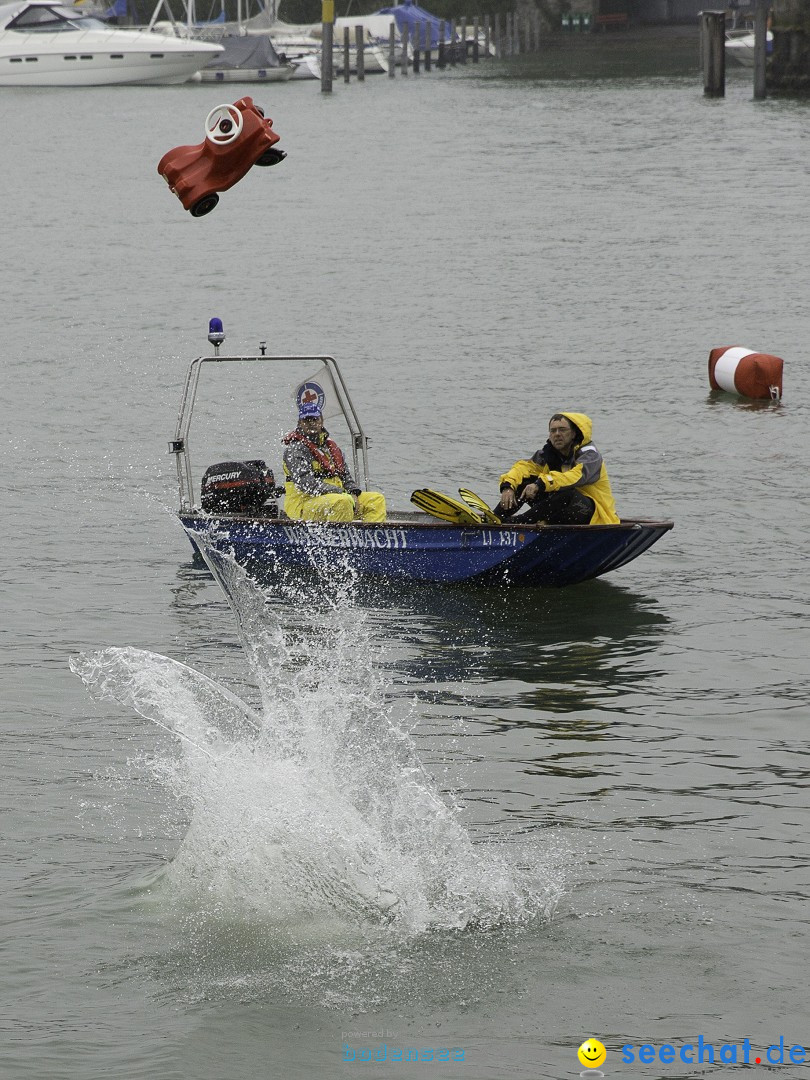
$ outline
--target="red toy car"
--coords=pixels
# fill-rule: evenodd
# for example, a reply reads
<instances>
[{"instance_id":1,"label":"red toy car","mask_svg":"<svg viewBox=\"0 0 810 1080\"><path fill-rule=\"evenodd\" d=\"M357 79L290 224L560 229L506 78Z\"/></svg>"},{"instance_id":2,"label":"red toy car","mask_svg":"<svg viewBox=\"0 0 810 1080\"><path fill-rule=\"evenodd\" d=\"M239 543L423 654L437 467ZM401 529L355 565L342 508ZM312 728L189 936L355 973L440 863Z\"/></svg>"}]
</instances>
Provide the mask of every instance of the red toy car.
<instances>
[{"instance_id":1,"label":"red toy car","mask_svg":"<svg viewBox=\"0 0 810 1080\"><path fill-rule=\"evenodd\" d=\"M205 125L206 140L199 145L175 147L162 157L156 169L192 216L199 217L213 211L219 200L218 192L227 190L243 178L253 165L268 166L277 164L286 157L286 153L273 147L281 137L272 130L272 121L264 117L263 109L254 105L252 97L246 96L234 103L217 106L209 112Z\"/></svg>"}]
</instances>

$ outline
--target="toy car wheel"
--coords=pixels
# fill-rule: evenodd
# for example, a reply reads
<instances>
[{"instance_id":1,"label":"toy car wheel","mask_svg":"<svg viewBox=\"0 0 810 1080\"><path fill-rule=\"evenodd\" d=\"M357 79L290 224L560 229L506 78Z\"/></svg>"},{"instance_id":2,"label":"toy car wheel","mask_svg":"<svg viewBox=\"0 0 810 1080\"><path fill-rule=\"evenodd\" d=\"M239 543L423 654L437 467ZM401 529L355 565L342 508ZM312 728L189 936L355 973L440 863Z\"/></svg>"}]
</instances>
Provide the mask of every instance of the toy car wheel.
<instances>
[{"instance_id":1,"label":"toy car wheel","mask_svg":"<svg viewBox=\"0 0 810 1080\"><path fill-rule=\"evenodd\" d=\"M267 167L277 164L286 158L286 152L272 148L265 151L255 163L256 166Z\"/></svg>"},{"instance_id":2,"label":"toy car wheel","mask_svg":"<svg viewBox=\"0 0 810 1080\"><path fill-rule=\"evenodd\" d=\"M190 212L193 217L200 217L209 213L215 208L219 201L219 197L216 193L212 193L199 200L191 207Z\"/></svg>"}]
</instances>

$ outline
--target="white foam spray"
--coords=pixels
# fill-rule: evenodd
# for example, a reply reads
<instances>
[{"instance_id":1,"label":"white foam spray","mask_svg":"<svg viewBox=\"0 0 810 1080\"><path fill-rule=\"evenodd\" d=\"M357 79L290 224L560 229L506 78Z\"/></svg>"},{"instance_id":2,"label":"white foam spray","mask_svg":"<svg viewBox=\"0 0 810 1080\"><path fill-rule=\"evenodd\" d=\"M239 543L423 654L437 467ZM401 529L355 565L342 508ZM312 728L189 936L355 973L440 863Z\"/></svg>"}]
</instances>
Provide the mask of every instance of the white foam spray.
<instances>
[{"instance_id":1,"label":"white foam spray","mask_svg":"<svg viewBox=\"0 0 810 1080\"><path fill-rule=\"evenodd\" d=\"M252 679L257 686L261 705L255 709L215 681L174 660L135 648L111 648L71 658L71 667L95 696L115 699L179 736L182 752L156 761L156 770L191 809L190 827L166 873L165 884L202 912L230 920L258 920L295 927L336 917L345 923L386 922L409 934L431 929L492 928L550 916L561 890L558 880L539 881L537 871L519 871L512 845L473 841L463 825L459 809L420 764L413 738L394 717L387 675L374 646L363 609L351 601L348 589L298 591L295 605L277 605L298 624L283 627L271 601L228 556L208 553L214 570L232 606Z\"/></svg>"}]
</instances>

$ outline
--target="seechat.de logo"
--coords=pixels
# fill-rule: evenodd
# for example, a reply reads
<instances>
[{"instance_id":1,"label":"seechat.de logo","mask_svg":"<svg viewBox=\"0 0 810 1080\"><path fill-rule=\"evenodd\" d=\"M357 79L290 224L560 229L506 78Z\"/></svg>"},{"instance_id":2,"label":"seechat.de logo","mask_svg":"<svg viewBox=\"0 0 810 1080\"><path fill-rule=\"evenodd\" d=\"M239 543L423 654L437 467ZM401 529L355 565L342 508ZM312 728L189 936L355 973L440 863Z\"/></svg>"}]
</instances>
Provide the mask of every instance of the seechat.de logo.
<instances>
[{"instance_id":1,"label":"seechat.de logo","mask_svg":"<svg viewBox=\"0 0 810 1080\"><path fill-rule=\"evenodd\" d=\"M592 1070L597 1073L601 1066L605 1063L607 1051L604 1045L597 1039L591 1037L582 1043L577 1050L577 1057L586 1070ZM586 1072L580 1075L586 1075Z\"/></svg>"}]
</instances>

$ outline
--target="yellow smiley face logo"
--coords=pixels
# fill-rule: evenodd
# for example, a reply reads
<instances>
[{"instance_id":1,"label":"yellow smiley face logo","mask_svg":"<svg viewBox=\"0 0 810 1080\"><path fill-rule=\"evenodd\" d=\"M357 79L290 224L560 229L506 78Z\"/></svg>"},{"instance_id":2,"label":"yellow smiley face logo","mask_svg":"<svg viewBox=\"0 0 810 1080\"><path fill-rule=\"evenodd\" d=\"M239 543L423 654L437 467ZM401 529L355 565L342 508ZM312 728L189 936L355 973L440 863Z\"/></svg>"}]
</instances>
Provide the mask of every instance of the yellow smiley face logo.
<instances>
[{"instance_id":1,"label":"yellow smiley face logo","mask_svg":"<svg viewBox=\"0 0 810 1080\"><path fill-rule=\"evenodd\" d=\"M590 1038L582 1043L578 1049L577 1054L580 1063L587 1068L598 1068L603 1065L606 1059L606 1048L598 1039Z\"/></svg>"}]
</instances>

